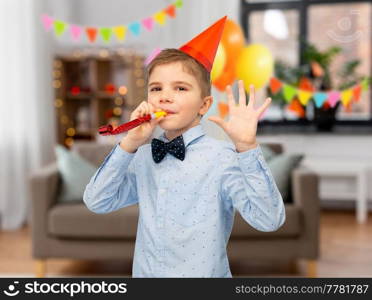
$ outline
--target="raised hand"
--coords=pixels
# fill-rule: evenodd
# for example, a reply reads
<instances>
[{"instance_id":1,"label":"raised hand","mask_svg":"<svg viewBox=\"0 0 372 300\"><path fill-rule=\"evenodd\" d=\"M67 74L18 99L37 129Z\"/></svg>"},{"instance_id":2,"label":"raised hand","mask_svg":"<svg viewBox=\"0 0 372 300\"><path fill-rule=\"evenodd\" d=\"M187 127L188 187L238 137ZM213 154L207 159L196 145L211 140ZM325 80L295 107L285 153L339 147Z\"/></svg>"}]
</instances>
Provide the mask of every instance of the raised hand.
<instances>
[{"instance_id":1,"label":"raised hand","mask_svg":"<svg viewBox=\"0 0 372 300\"><path fill-rule=\"evenodd\" d=\"M226 91L228 99L229 113L229 120L225 121L218 116L212 116L207 119L213 121L223 129L235 145L237 151L240 152L255 148L257 145L256 139L257 125L260 117L269 106L271 103L271 98L267 98L263 104L256 109L254 108L255 102L255 92L253 84L250 86L249 101L246 105L246 96L244 88L243 81L240 80L238 84L239 86L239 100L238 104L235 104L235 100L232 92L231 85L227 86Z\"/></svg>"}]
</instances>

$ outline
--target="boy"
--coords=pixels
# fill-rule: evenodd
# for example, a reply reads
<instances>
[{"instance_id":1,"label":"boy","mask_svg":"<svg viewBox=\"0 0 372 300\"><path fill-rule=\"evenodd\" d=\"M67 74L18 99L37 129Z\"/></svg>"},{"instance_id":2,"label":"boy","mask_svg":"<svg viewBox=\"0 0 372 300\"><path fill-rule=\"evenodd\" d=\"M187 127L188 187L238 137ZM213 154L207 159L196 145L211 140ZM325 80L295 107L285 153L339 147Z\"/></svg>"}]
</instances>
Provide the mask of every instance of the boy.
<instances>
[{"instance_id":1,"label":"boy","mask_svg":"<svg viewBox=\"0 0 372 300\"><path fill-rule=\"evenodd\" d=\"M84 195L84 202L90 210L96 213L107 213L134 204L139 203L139 217L133 264L133 277L232 277L226 252L226 247L233 224L235 209L253 227L262 231L276 231L286 219L283 201L256 140L256 130L259 117L269 105L270 98L258 109L254 109L254 90L251 86L249 103L246 102L243 84L239 82L239 105L235 105L231 87L227 88L230 117L228 123L216 116L208 118L224 129L234 144L217 140L204 134L200 121L211 105L209 73L223 28L225 17L180 49L165 49L148 65L148 101L140 104L131 115L131 120L162 109L169 113L165 116L145 123L131 130L111 152L87 185ZM157 125L165 131L158 139L153 139L150 145L146 143ZM195 39L209 40L199 50ZM214 47L209 56L206 47ZM211 28L215 33L210 36Z\"/></svg>"}]
</instances>

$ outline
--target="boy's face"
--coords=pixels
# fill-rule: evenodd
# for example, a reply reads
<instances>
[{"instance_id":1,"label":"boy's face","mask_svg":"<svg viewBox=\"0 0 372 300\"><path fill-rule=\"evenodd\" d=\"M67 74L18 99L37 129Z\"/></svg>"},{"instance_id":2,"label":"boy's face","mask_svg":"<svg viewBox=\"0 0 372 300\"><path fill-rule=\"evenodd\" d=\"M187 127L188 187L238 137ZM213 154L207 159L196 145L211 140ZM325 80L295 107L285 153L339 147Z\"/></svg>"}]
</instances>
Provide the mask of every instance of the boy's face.
<instances>
[{"instance_id":1,"label":"boy's face","mask_svg":"<svg viewBox=\"0 0 372 300\"><path fill-rule=\"evenodd\" d=\"M205 115L212 102L212 97L208 96L203 99L201 97L201 90L196 77L186 71L181 62L168 63L170 64L159 65L154 68L149 78L148 85L148 102L152 104L156 108L170 112L164 119L160 121L159 126L165 130L168 139L172 139L198 124L201 120L197 113Z\"/></svg>"}]
</instances>

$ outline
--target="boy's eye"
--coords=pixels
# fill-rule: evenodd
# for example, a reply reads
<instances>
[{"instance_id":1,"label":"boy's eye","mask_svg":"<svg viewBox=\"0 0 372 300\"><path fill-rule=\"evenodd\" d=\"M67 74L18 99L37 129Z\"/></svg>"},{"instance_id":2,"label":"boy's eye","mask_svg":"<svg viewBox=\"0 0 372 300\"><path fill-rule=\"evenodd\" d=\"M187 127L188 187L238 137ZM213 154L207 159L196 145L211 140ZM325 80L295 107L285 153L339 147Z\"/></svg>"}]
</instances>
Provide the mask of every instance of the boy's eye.
<instances>
[{"instance_id":1,"label":"boy's eye","mask_svg":"<svg viewBox=\"0 0 372 300\"><path fill-rule=\"evenodd\" d=\"M159 91L162 89L159 87L154 87L149 90L151 91Z\"/></svg>"},{"instance_id":2,"label":"boy's eye","mask_svg":"<svg viewBox=\"0 0 372 300\"><path fill-rule=\"evenodd\" d=\"M176 88L181 91L185 91L188 90L184 87L183 87L180 86Z\"/></svg>"}]
</instances>

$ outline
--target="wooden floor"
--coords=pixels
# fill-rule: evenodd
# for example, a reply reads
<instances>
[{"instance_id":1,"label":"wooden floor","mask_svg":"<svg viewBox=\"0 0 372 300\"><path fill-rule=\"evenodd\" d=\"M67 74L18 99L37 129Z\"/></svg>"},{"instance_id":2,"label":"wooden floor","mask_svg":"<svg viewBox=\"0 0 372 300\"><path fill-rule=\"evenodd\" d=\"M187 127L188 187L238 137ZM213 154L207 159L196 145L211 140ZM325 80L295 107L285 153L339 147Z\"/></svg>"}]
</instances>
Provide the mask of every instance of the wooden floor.
<instances>
[{"instance_id":1,"label":"wooden floor","mask_svg":"<svg viewBox=\"0 0 372 300\"><path fill-rule=\"evenodd\" d=\"M372 277L372 215L370 212L368 222L362 225L356 223L354 211L323 211L321 217L321 253L318 263L318 277ZM12 232L0 231L0 277L34 277L34 262L31 256L31 248L30 231L27 226L20 230ZM87 277L92 276L101 276L119 277L131 276L131 261L87 261L59 259L49 259L47 263L48 277L81 276ZM249 263L243 265L239 262L239 267L232 263L231 268L234 277L247 276L281 276L305 276L305 262L299 261L295 269L292 265L280 263L270 264L265 262L253 264Z\"/></svg>"}]
</instances>

